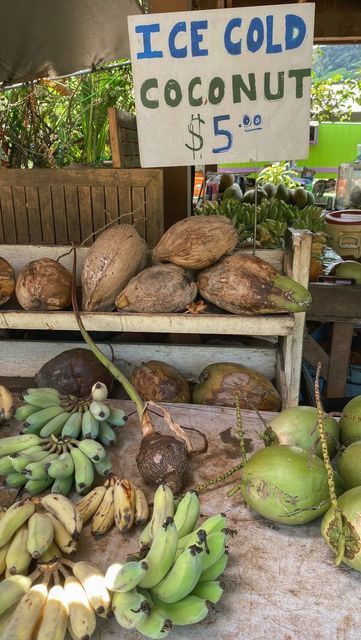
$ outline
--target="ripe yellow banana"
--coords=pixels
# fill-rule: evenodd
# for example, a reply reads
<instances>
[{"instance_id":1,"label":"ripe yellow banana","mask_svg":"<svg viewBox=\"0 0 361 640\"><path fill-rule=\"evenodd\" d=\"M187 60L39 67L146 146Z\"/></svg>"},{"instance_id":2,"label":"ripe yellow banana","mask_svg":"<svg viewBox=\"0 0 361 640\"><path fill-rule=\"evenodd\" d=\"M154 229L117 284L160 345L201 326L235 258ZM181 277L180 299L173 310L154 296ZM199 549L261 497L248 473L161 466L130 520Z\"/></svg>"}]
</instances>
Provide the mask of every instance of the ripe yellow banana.
<instances>
[{"instance_id":1,"label":"ripe yellow banana","mask_svg":"<svg viewBox=\"0 0 361 640\"><path fill-rule=\"evenodd\" d=\"M14 399L10 391L4 386L0 385L0 424L4 423L10 420L13 416L15 412L15 404Z\"/></svg>"},{"instance_id":2,"label":"ripe yellow banana","mask_svg":"<svg viewBox=\"0 0 361 640\"><path fill-rule=\"evenodd\" d=\"M85 592L82 586L74 576L67 576L64 583L64 591L69 613L69 627L76 637L81 638L90 638L95 631L96 625L95 613L89 602Z\"/></svg>"},{"instance_id":3,"label":"ripe yellow banana","mask_svg":"<svg viewBox=\"0 0 361 640\"><path fill-rule=\"evenodd\" d=\"M31 555L27 549L28 535L28 528L27 524L25 524L17 530L10 544L6 558L6 567L10 575L11 574L21 574L26 575L32 559Z\"/></svg>"},{"instance_id":4,"label":"ripe yellow banana","mask_svg":"<svg viewBox=\"0 0 361 640\"><path fill-rule=\"evenodd\" d=\"M64 640L66 634L68 621L68 608L63 587L60 585L54 585L49 591L39 630L36 636L37 640Z\"/></svg>"},{"instance_id":5,"label":"ripe yellow banana","mask_svg":"<svg viewBox=\"0 0 361 640\"><path fill-rule=\"evenodd\" d=\"M106 491L106 487L103 485L96 487L83 497L80 501L75 504L82 518L84 524L94 515L101 503Z\"/></svg>"},{"instance_id":6,"label":"ripe yellow banana","mask_svg":"<svg viewBox=\"0 0 361 640\"><path fill-rule=\"evenodd\" d=\"M48 592L46 583L34 584L20 601L6 629L5 640L32 640L34 632L37 626L47 599Z\"/></svg>"},{"instance_id":7,"label":"ripe yellow banana","mask_svg":"<svg viewBox=\"0 0 361 640\"><path fill-rule=\"evenodd\" d=\"M53 541L49 548L41 555L38 561L38 564L45 563L50 563L54 561L55 560L60 559L62 558L62 554L59 548L55 543L54 541Z\"/></svg>"},{"instance_id":8,"label":"ripe yellow banana","mask_svg":"<svg viewBox=\"0 0 361 640\"><path fill-rule=\"evenodd\" d=\"M104 613L110 606L111 602L111 598L106 586L104 574L98 568L87 562L81 561L72 564L72 570L75 577L79 580L85 591L89 602L95 611L99 614Z\"/></svg>"},{"instance_id":9,"label":"ripe yellow banana","mask_svg":"<svg viewBox=\"0 0 361 640\"><path fill-rule=\"evenodd\" d=\"M82 519L74 504L67 497L60 494L49 494L42 497L40 501L45 510L54 515L61 523L73 538L75 541L79 538L82 527Z\"/></svg>"},{"instance_id":10,"label":"ripe yellow banana","mask_svg":"<svg viewBox=\"0 0 361 640\"><path fill-rule=\"evenodd\" d=\"M106 490L104 496L100 505L94 515L92 520L91 533L94 535L101 535L110 529L114 522L114 486L109 486Z\"/></svg>"},{"instance_id":11,"label":"ripe yellow banana","mask_svg":"<svg viewBox=\"0 0 361 640\"><path fill-rule=\"evenodd\" d=\"M19 527L23 525L35 511L35 506L31 500L25 500L23 501L15 502L6 512L0 520L0 547L7 543L12 537Z\"/></svg>"},{"instance_id":12,"label":"ripe yellow banana","mask_svg":"<svg viewBox=\"0 0 361 640\"><path fill-rule=\"evenodd\" d=\"M143 491L137 487L134 487L135 491L135 509L134 522L137 526L141 526L145 524L149 517L149 508L147 500L145 495Z\"/></svg>"},{"instance_id":13,"label":"ripe yellow banana","mask_svg":"<svg viewBox=\"0 0 361 640\"><path fill-rule=\"evenodd\" d=\"M12 541L10 539L4 546L0 548L0 576L4 573L7 567L6 561L7 555L10 545Z\"/></svg>"},{"instance_id":14,"label":"ripe yellow banana","mask_svg":"<svg viewBox=\"0 0 361 640\"><path fill-rule=\"evenodd\" d=\"M31 577L19 575L15 575L4 578L6 579L0 582L0 616L21 599L26 592L30 589L32 582Z\"/></svg>"},{"instance_id":15,"label":"ripe yellow banana","mask_svg":"<svg viewBox=\"0 0 361 640\"><path fill-rule=\"evenodd\" d=\"M42 554L50 547L54 537L54 529L52 521L44 514L36 512L29 518L28 529L27 551L28 551L34 559L39 559Z\"/></svg>"},{"instance_id":16,"label":"ripe yellow banana","mask_svg":"<svg viewBox=\"0 0 361 640\"><path fill-rule=\"evenodd\" d=\"M114 488L114 517L116 525L121 532L125 532L129 530L133 524L135 513L135 491L131 482L125 479L121 480L117 479Z\"/></svg>"},{"instance_id":17,"label":"ripe yellow banana","mask_svg":"<svg viewBox=\"0 0 361 640\"><path fill-rule=\"evenodd\" d=\"M55 542L61 551L66 554L71 555L76 552L76 542L63 525L52 513L46 513L46 517L50 519L53 525L54 531L54 538Z\"/></svg>"}]
</instances>

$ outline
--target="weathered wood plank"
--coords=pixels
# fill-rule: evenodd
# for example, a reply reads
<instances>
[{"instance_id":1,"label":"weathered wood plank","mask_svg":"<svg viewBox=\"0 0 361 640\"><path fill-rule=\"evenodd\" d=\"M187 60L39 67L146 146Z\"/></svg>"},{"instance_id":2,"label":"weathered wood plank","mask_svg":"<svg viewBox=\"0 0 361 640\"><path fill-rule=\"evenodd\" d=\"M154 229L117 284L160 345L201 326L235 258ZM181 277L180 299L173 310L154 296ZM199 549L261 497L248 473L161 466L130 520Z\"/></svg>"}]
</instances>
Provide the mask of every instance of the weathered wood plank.
<instances>
[{"instance_id":1,"label":"weathered wood plank","mask_svg":"<svg viewBox=\"0 0 361 640\"><path fill-rule=\"evenodd\" d=\"M334 323L333 327L329 363L327 389L326 396L329 398L341 398L345 397L346 384L347 380L347 372L349 363L353 333L353 325L348 323Z\"/></svg>"},{"instance_id":2,"label":"weathered wood plank","mask_svg":"<svg viewBox=\"0 0 361 640\"><path fill-rule=\"evenodd\" d=\"M90 187L86 186L79 186L78 189L79 216L80 222L81 238L83 243L86 239L86 245L90 245L94 241L95 237L93 237L94 230L93 223L92 206L91 197L91 191Z\"/></svg>"},{"instance_id":3,"label":"weathered wood plank","mask_svg":"<svg viewBox=\"0 0 361 640\"><path fill-rule=\"evenodd\" d=\"M12 190L13 201L15 222L16 234L17 242L26 244L29 240L29 227L25 193L24 187L13 187Z\"/></svg>"},{"instance_id":4,"label":"weathered wood plank","mask_svg":"<svg viewBox=\"0 0 361 640\"><path fill-rule=\"evenodd\" d=\"M164 219L163 186L163 173L160 169L158 173L152 180L150 180L145 190L146 218L146 229L147 235L146 240L149 247L154 248L164 231Z\"/></svg>"},{"instance_id":5,"label":"weathered wood plank","mask_svg":"<svg viewBox=\"0 0 361 640\"><path fill-rule=\"evenodd\" d=\"M119 224L132 224L133 222L132 209L131 190L129 186L126 188L118 188L118 196L119 216L121 216L119 220Z\"/></svg>"},{"instance_id":6,"label":"weathered wood plank","mask_svg":"<svg viewBox=\"0 0 361 640\"><path fill-rule=\"evenodd\" d=\"M112 220L116 220L119 216L118 200L117 187L105 187L104 191L105 193L105 213L107 224Z\"/></svg>"},{"instance_id":7,"label":"weathered wood plank","mask_svg":"<svg viewBox=\"0 0 361 640\"><path fill-rule=\"evenodd\" d=\"M64 190L66 213L69 243L80 243L81 239L80 226L80 222L79 209L77 188L74 186L64 186Z\"/></svg>"},{"instance_id":8,"label":"weathered wood plank","mask_svg":"<svg viewBox=\"0 0 361 640\"><path fill-rule=\"evenodd\" d=\"M4 240L7 243L12 244L17 242L16 229L13 203L11 187L7 186L4 187L0 186L0 197L2 217L2 224ZM0 173L5 173L5 171L0 171Z\"/></svg>"},{"instance_id":9,"label":"weathered wood plank","mask_svg":"<svg viewBox=\"0 0 361 640\"><path fill-rule=\"evenodd\" d=\"M110 147L111 147L112 163L114 168L121 168L121 153L120 142L118 132L118 128L117 109L114 107L109 107L108 110L109 137Z\"/></svg>"},{"instance_id":10,"label":"weathered wood plank","mask_svg":"<svg viewBox=\"0 0 361 640\"><path fill-rule=\"evenodd\" d=\"M1 202L1 196L0 198L0 244L3 244L5 241L3 225L3 218Z\"/></svg>"},{"instance_id":11,"label":"weathered wood plank","mask_svg":"<svg viewBox=\"0 0 361 640\"><path fill-rule=\"evenodd\" d=\"M361 286L334 285L319 283L310 283L309 288L312 298L312 307L307 313L307 318L314 320L325 321L329 320L330 318L344 320L350 319L351 320L359 318L361 323Z\"/></svg>"},{"instance_id":12,"label":"weathered wood plank","mask_svg":"<svg viewBox=\"0 0 361 640\"><path fill-rule=\"evenodd\" d=\"M37 186L25 186L26 200L28 213L29 227L29 233L31 242L35 244L42 242L43 238L42 234L41 219L39 201L39 194Z\"/></svg>"},{"instance_id":13,"label":"weathered wood plank","mask_svg":"<svg viewBox=\"0 0 361 640\"><path fill-rule=\"evenodd\" d=\"M252 348L240 346L222 346L221 353L219 347L210 345L193 346L179 345L116 343L110 345L98 343L99 348L111 359L114 353L115 363L126 376L130 376L134 368L149 360L157 360L164 361L173 366L190 381L195 381L205 367L221 360L251 367L271 379L275 379L276 358L277 350L273 348ZM4 340L0 341L1 355L1 377L33 377L46 362L64 351L75 348L88 348L84 343Z\"/></svg>"},{"instance_id":14,"label":"weathered wood plank","mask_svg":"<svg viewBox=\"0 0 361 640\"><path fill-rule=\"evenodd\" d=\"M133 187L131 191L132 199L133 223L138 232L143 239L146 234L145 208L145 196L144 189L137 187Z\"/></svg>"},{"instance_id":15,"label":"weathered wood plank","mask_svg":"<svg viewBox=\"0 0 361 640\"><path fill-rule=\"evenodd\" d=\"M34 186L38 187L47 186L62 186L65 184L72 186L122 186L126 187L130 185L141 187L145 187L151 179L157 176L159 169L123 169L109 168L105 169L84 167L85 168L70 169L66 168L62 169L8 169L5 171L0 171L0 187L13 186Z\"/></svg>"},{"instance_id":16,"label":"weathered wood plank","mask_svg":"<svg viewBox=\"0 0 361 640\"><path fill-rule=\"evenodd\" d=\"M318 342L306 331L304 332L303 347L303 358L305 361L316 369L319 361L322 366L321 372L323 378L327 381L328 376L329 362L329 356L324 350Z\"/></svg>"},{"instance_id":17,"label":"weathered wood plank","mask_svg":"<svg viewBox=\"0 0 361 640\"><path fill-rule=\"evenodd\" d=\"M55 232L55 239L57 244L67 244L69 240L66 217L66 213L64 193L64 186L51 186L51 191L53 207L53 212Z\"/></svg>"},{"instance_id":18,"label":"weathered wood plank","mask_svg":"<svg viewBox=\"0 0 361 640\"><path fill-rule=\"evenodd\" d=\"M107 223L105 213L104 188L100 186L92 186L91 189L92 209L93 213L93 217L94 231L97 231L103 228Z\"/></svg>"},{"instance_id":19,"label":"weathered wood plank","mask_svg":"<svg viewBox=\"0 0 361 640\"><path fill-rule=\"evenodd\" d=\"M39 190L39 197L43 242L47 244L55 244L55 235L54 222L52 201L50 187L44 187Z\"/></svg>"}]
</instances>

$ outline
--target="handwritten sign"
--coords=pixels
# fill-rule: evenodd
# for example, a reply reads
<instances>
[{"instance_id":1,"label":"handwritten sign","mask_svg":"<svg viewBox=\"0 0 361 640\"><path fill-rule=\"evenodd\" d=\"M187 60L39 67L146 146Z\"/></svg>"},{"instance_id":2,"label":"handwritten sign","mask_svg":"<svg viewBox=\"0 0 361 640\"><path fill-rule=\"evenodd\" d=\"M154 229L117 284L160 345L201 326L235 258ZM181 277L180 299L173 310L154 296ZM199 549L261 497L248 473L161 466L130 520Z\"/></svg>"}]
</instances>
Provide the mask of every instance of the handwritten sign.
<instances>
[{"instance_id":1,"label":"handwritten sign","mask_svg":"<svg viewBox=\"0 0 361 640\"><path fill-rule=\"evenodd\" d=\"M314 15L314 4L302 3L273 6L130 16L128 22L135 91L135 95L141 162L143 167L207 164L248 161L296 159L306 158L308 154L311 73Z\"/></svg>"}]
</instances>

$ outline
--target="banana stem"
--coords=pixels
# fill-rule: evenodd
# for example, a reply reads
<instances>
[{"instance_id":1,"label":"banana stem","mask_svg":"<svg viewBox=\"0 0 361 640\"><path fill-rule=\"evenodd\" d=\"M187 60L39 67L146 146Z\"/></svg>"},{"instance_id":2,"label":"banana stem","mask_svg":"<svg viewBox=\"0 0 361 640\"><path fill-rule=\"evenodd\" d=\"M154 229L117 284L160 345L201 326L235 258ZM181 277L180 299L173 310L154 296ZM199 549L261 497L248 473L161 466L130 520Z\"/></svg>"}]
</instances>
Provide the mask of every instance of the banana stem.
<instances>
[{"instance_id":1,"label":"banana stem","mask_svg":"<svg viewBox=\"0 0 361 640\"><path fill-rule=\"evenodd\" d=\"M116 380L118 380L123 387L130 399L135 403L141 425L142 424L143 436L148 434L144 432L143 423L145 409L145 405L135 389L121 371L105 356L92 339L84 327L78 308L76 293L76 250L74 246L73 268L72 289L72 303L74 312L78 326L83 338L99 361L107 368ZM154 427L152 426L151 434L154 432ZM149 430L149 424L145 427Z\"/></svg>"}]
</instances>

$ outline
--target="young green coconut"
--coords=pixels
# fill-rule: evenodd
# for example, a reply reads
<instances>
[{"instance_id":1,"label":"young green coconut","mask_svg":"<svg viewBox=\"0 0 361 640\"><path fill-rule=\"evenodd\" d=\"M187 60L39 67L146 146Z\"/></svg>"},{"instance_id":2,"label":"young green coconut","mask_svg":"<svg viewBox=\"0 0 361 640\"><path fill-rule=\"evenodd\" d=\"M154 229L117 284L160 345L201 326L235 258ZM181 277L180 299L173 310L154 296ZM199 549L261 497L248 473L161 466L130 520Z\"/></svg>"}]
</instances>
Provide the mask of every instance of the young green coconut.
<instances>
[{"instance_id":1,"label":"young green coconut","mask_svg":"<svg viewBox=\"0 0 361 640\"><path fill-rule=\"evenodd\" d=\"M80 332L93 353L110 372L114 378L120 382L130 399L134 402L139 419L143 436L136 460L139 472L146 483L158 485L165 482L175 494L179 493L183 486L188 467L189 457L193 452L192 444L180 426L173 422L169 413L163 408L150 402L144 403L135 389L129 381L123 374L101 351L89 335L84 326L79 312L76 293L75 277L76 271L76 251L74 248L72 295L72 305ZM177 436L163 434L156 430L152 422L149 410L151 403L163 413L164 422Z\"/></svg>"}]
</instances>

